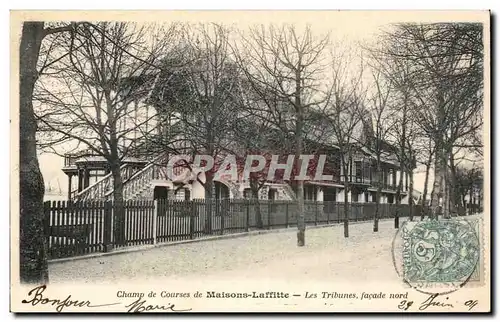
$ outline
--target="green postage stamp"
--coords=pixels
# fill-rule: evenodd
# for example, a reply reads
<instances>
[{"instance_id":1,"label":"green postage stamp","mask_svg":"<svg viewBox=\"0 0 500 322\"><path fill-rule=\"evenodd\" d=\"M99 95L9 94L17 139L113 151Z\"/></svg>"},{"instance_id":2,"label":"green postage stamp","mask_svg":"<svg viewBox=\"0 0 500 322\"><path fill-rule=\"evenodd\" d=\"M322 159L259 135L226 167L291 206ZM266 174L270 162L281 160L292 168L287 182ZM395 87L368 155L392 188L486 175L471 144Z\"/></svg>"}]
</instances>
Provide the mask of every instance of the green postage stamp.
<instances>
[{"instance_id":1,"label":"green postage stamp","mask_svg":"<svg viewBox=\"0 0 500 322\"><path fill-rule=\"evenodd\" d=\"M481 254L480 229L481 221L477 218L465 220L432 220L417 222L407 222L402 229L402 251L403 277L406 283L416 287L453 285L457 287L461 287L470 282L480 282L481 264Z\"/></svg>"}]
</instances>

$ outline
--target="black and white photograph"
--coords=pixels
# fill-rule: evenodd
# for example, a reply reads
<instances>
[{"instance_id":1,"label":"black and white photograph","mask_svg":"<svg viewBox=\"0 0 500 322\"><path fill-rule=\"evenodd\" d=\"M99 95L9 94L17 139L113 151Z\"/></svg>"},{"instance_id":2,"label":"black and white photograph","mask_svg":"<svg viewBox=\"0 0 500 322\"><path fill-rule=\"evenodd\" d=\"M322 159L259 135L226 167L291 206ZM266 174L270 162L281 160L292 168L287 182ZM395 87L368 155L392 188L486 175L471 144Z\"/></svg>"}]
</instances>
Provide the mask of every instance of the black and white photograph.
<instances>
[{"instance_id":1,"label":"black and white photograph","mask_svg":"<svg viewBox=\"0 0 500 322\"><path fill-rule=\"evenodd\" d=\"M227 11L10 11L12 89L16 95L11 97L11 312L118 312L122 313L261 312L455 312L482 313L491 311L490 282L490 11Z\"/></svg>"}]
</instances>

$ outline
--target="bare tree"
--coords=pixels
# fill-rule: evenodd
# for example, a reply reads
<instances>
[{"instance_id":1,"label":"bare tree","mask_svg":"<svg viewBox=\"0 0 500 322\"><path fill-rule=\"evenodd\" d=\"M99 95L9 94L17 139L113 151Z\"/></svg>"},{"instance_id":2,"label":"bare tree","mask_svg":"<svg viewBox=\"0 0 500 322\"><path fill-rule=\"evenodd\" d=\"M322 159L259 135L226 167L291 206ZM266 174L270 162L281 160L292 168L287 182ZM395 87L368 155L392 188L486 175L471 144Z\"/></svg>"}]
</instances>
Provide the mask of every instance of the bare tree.
<instances>
[{"instance_id":1,"label":"bare tree","mask_svg":"<svg viewBox=\"0 0 500 322\"><path fill-rule=\"evenodd\" d=\"M416 166L416 159L420 154L422 146L420 142L423 138L415 121L414 111L415 101L410 83L411 79L411 65L408 61L395 58L384 54L386 44L383 42L377 46L368 49L372 62L372 68L380 72L392 88L392 97L387 110L389 112L388 119L389 123L387 137L391 145L400 165L401 173L396 190L396 202L398 205L401 201L401 194L403 187L403 181L404 173L409 173L410 185L408 194L409 208L409 218L413 221L413 171ZM427 172L430 168L430 160L426 161L428 165ZM396 212L396 226L398 226L398 215Z\"/></svg>"},{"instance_id":2,"label":"bare tree","mask_svg":"<svg viewBox=\"0 0 500 322\"><path fill-rule=\"evenodd\" d=\"M20 133L20 166L20 236L20 277L21 283L47 283L49 279L47 259L47 246L44 229L44 211L43 206L44 184L37 157L36 133L37 127L33 104L33 95L35 86L40 74L40 55L44 40L47 36L73 30L73 24L62 24L58 26L48 26L43 22L23 22L20 45L20 75L19 79L20 99L19 105ZM43 65L48 65L50 61L46 60Z\"/></svg>"},{"instance_id":3,"label":"bare tree","mask_svg":"<svg viewBox=\"0 0 500 322\"><path fill-rule=\"evenodd\" d=\"M252 112L252 106L254 101L248 98L242 100L242 107L243 115L235 125L233 134L235 145L232 149L232 154L236 155L239 167L239 174L248 180L251 193L251 198L253 203L256 216L256 224L258 228L263 228L262 216L259 198L259 193L268 180L268 172L272 155L276 150L277 145L273 145L276 133L272 131L269 123L265 118L255 117ZM260 155L265 160L265 164L261 170L248 173L244 173L246 161L249 155ZM251 166L256 167L260 165L261 161L253 160Z\"/></svg>"},{"instance_id":4,"label":"bare tree","mask_svg":"<svg viewBox=\"0 0 500 322\"><path fill-rule=\"evenodd\" d=\"M383 177L384 173L382 167L383 159L394 152L391 145L387 143L389 138L390 133L393 129L395 121L392 117L393 113L392 107L394 103L392 102L393 90L392 80L384 77L380 71L372 70L374 89L368 100L368 112L370 116L365 122L369 122L369 126L373 129L368 143L368 147L375 156L375 164L377 181L378 183L376 195L376 205L375 209L373 231L378 232L378 226L380 207L380 197L381 199ZM360 112L365 113L361 109Z\"/></svg>"},{"instance_id":5,"label":"bare tree","mask_svg":"<svg viewBox=\"0 0 500 322\"><path fill-rule=\"evenodd\" d=\"M66 145L71 144L91 150L94 154L102 157L107 161L111 173L112 183L110 187L117 215L115 223L118 227L124 224L122 161L128 157L136 139L137 128L151 122L154 113L145 113L148 107L138 106L138 101L150 91L152 86L149 76L159 70L157 62L165 52L166 46L174 31L172 26L160 30L154 25L137 26L131 23L114 23L102 22L96 24L82 23L60 41L61 46L59 50L67 53L65 57L46 69L47 75L41 80L37 89L36 98L40 107L36 112L40 126L41 138L45 147L58 152ZM120 243L124 237L124 229L118 229L117 239ZM161 32L162 39L157 38L157 32Z\"/></svg>"},{"instance_id":6,"label":"bare tree","mask_svg":"<svg viewBox=\"0 0 500 322\"><path fill-rule=\"evenodd\" d=\"M255 90L260 94L263 102L261 117L267 117L276 129L282 129L285 134L292 133L296 160L295 165L296 170L300 167L299 155L303 154L304 142L304 127L306 115L310 109L323 109L330 96L321 90L321 75L323 71L322 60L322 54L328 43L328 36L316 40L308 26L301 34L294 26L271 26L267 28L263 26L256 26L251 28L249 34L243 37L242 52L245 58L246 65L244 69L245 74ZM297 238L298 247L305 245L304 188L304 181L298 180L296 190L298 227Z\"/></svg>"},{"instance_id":7,"label":"bare tree","mask_svg":"<svg viewBox=\"0 0 500 322\"><path fill-rule=\"evenodd\" d=\"M477 131L481 126L483 56L482 35L482 24L468 24L452 23L450 24L402 24L395 26L394 30L384 35L387 41L386 54L395 59L405 60L411 64L412 79L409 83L412 87L413 93L418 102L414 110L415 118L424 133L433 140L435 151L435 163L434 167L435 177L431 201L433 212L436 213L442 196L443 214L449 215L448 202L449 194L447 193L449 184L448 165L454 147L464 138Z\"/></svg>"},{"instance_id":8,"label":"bare tree","mask_svg":"<svg viewBox=\"0 0 500 322\"><path fill-rule=\"evenodd\" d=\"M366 92L362 85L363 71L362 63L358 72L354 73L350 72L352 60L344 55L334 55L332 57L332 62L331 66L332 76L331 98L326 113L327 119L330 124L331 134L333 139L333 143L337 146L340 159L341 177L343 177L344 191L344 236L349 237L348 223L349 213L349 194L351 190L350 176L349 175L351 166L355 153L360 150L362 117L365 107Z\"/></svg>"},{"instance_id":9,"label":"bare tree","mask_svg":"<svg viewBox=\"0 0 500 322\"><path fill-rule=\"evenodd\" d=\"M240 117L238 109L240 103L241 79L237 65L232 57L228 41L232 30L218 23L187 25L183 31L181 41L177 50L182 53L182 66L172 69L161 77L155 85L155 99L154 104L161 107L160 115L174 117L176 125L180 128L180 142L174 150L191 156L193 162L195 155L206 155L212 157L215 161L214 167L204 172L204 181L198 175L197 180L204 187L206 204L205 230L210 234L212 230L212 207L215 173L223 162L225 154L230 151L233 143L232 134L236 122ZM172 149L160 142L158 149ZM192 162L187 162L183 164L188 168L192 168Z\"/></svg>"}]
</instances>

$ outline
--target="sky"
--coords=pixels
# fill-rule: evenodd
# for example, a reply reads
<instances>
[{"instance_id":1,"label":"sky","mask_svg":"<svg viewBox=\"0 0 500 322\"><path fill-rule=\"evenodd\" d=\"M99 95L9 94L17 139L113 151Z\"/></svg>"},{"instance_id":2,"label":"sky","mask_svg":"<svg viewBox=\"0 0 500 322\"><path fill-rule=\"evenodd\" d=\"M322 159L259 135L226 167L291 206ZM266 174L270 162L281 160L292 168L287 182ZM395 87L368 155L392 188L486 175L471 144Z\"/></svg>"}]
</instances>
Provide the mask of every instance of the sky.
<instances>
[{"instance_id":1,"label":"sky","mask_svg":"<svg viewBox=\"0 0 500 322\"><path fill-rule=\"evenodd\" d=\"M134 13L125 11L117 12L103 12L90 13L74 12L39 13L40 20L111 20L172 22L179 21L197 23L215 22L232 25L243 30L254 24L294 24L299 28L309 24L314 35L322 36L329 32L333 43L344 48L354 48L359 43L376 43L377 36L382 28L387 28L390 23L401 22L468 21L487 21L488 17L486 12L434 11L281 11L202 11L138 12ZM45 183L57 188L60 186L63 191L67 191L67 177L61 170L64 160L57 155L44 153L39 155L39 161ZM423 191L425 172L418 168L414 174L415 190ZM37 12L31 12L30 15L37 17ZM433 176L431 170L430 184L432 184Z\"/></svg>"}]
</instances>

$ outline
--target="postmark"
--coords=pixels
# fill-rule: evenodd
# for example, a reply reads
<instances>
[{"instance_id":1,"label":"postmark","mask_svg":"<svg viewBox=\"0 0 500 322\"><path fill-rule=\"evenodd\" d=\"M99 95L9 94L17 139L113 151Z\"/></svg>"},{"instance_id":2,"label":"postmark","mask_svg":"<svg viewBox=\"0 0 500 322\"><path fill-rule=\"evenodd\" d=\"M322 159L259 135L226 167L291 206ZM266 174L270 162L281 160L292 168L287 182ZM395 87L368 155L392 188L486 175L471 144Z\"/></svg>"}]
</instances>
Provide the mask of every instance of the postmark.
<instances>
[{"instance_id":1,"label":"postmark","mask_svg":"<svg viewBox=\"0 0 500 322\"><path fill-rule=\"evenodd\" d=\"M457 220L430 220L414 222L405 222L397 233L393 242L393 258L396 271L404 284L424 293L435 294L447 294L468 285L473 285L481 281L481 242L480 235L481 222L479 218L470 218Z\"/></svg>"}]
</instances>

